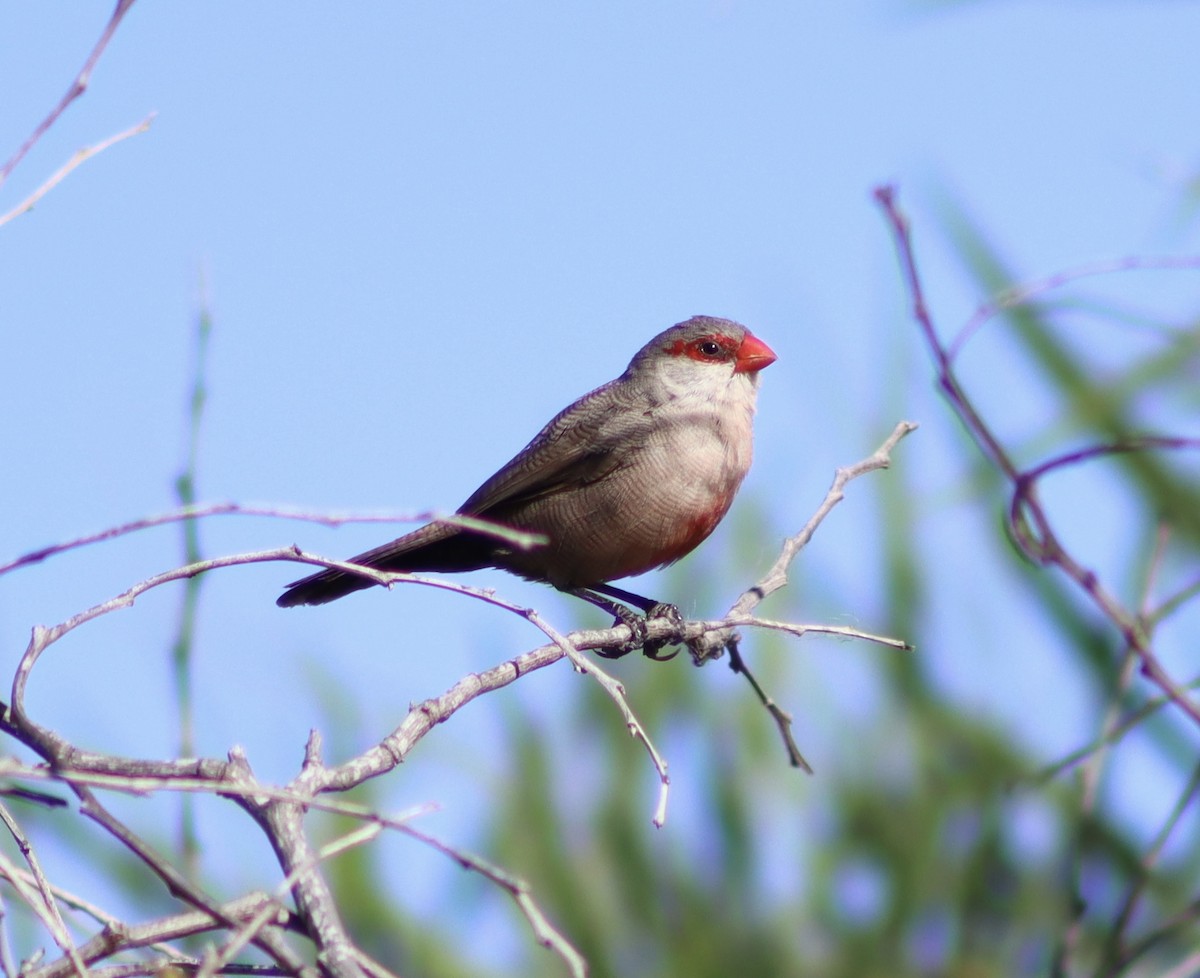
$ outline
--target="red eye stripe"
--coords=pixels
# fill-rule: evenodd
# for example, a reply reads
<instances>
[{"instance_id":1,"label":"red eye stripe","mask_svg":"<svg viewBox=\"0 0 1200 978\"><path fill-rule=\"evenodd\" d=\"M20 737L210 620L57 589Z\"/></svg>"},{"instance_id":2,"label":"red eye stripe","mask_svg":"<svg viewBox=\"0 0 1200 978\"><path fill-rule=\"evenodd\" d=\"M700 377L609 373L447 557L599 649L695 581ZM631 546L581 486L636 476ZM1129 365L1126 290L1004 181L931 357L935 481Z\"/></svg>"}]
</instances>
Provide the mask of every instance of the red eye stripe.
<instances>
[{"instance_id":1,"label":"red eye stripe","mask_svg":"<svg viewBox=\"0 0 1200 978\"><path fill-rule=\"evenodd\" d=\"M677 340L671 345L664 348L664 352L674 356L685 355L694 360L705 362L718 362L731 359L736 356L739 342L724 334L712 334L686 343L682 340ZM715 344L721 348L717 353L705 352L702 348L709 344Z\"/></svg>"}]
</instances>

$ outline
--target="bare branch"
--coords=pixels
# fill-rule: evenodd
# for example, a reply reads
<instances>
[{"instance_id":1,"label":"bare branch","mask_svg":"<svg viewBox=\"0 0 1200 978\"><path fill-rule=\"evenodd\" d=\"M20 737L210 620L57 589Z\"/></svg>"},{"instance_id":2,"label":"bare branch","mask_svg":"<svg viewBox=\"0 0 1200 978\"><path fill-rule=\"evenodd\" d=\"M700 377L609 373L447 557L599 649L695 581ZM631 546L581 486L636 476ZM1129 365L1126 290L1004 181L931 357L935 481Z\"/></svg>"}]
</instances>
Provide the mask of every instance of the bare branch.
<instances>
[{"instance_id":1,"label":"bare branch","mask_svg":"<svg viewBox=\"0 0 1200 978\"><path fill-rule=\"evenodd\" d=\"M10 878L28 907L36 914L70 962L78 978L87 978L85 965L80 957L60 912L57 902L31 843L5 805L0 804L0 818L16 842L28 866L37 893L32 892L22 878L20 882L14 868L4 861L5 874Z\"/></svg>"},{"instance_id":2,"label":"bare branch","mask_svg":"<svg viewBox=\"0 0 1200 978\"><path fill-rule=\"evenodd\" d=\"M33 209L37 203L67 177L70 173L89 159L99 154L119 142L148 131L157 113L150 113L142 121L95 144L78 150L38 188L15 207L0 217L0 226Z\"/></svg>"},{"instance_id":3,"label":"bare branch","mask_svg":"<svg viewBox=\"0 0 1200 978\"><path fill-rule=\"evenodd\" d=\"M101 35L75 79L59 102L35 129L13 156L0 169L0 188L4 184L14 169L39 140L54 124L66 108L86 91L95 67L125 15L132 6L135 0L117 0L115 8Z\"/></svg>"},{"instance_id":4,"label":"bare branch","mask_svg":"<svg viewBox=\"0 0 1200 978\"><path fill-rule=\"evenodd\" d=\"M953 352L942 343L930 315L917 268L908 220L897 205L894 187L880 187L874 193L892 230L912 306L912 313L936 366L940 386L951 407L985 456L989 458L1012 486L1014 494L1010 510L1013 532L1023 550L1041 564L1057 566L1093 603L1118 631L1124 643L1136 654L1143 674L1155 685L1195 724L1200 726L1200 706L1167 672L1156 655L1143 624L1107 590L1095 572L1081 564L1061 543L1037 495L1035 481L1042 472L1105 452L1126 450L1123 443L1084 450L1078 459L1065 456L1037 469L1022 471L979 413L956 377L953 367ZM1155 439L1139 442L1140 447L1197 448L1200 444L1194 439Z\"/></svg>"},{"instance_id":5,"label":"bare branch","mask_svg":"<svg viewBox=\"0 0 1200 978\"><path fill-rule=\"evenodd\" d=\"M590 659L583 657L569 638L561 635L549 625L532 609L526 609L525 616L545 633L568 657L578 672L592 675L614 702L621 712L630 735L643 743L659 777L660 785L658 802L651 822L660 829L665 823L669 787L670 783L666 763L655 747L644 726L635 715L625 695L624 686ZM632 631L626 626L622 626L627 631Z\"/></svg>"},{"instance_id":6,"label":"bare branch","mask_svg":"<svg viewBox=\"0 0 1200 978\"><path fill-rule=\"evenodd\" d=\"M224 945L194 965L202 976L238 969L230 959L250 940L272 957L280 973L313 976L282 939L280 914L274 905L261 905L251 917L237 917L187 882L186 878L98 802L92 788L148 792L165 789L217 793L236 801L254 818L272 842L300 912L294 922L316 943L322 970L336 978L384 974L351 942L319 865L325 854L313 852L304 829L304 813L313 808L342 811L375 826L362 839L393 823L375 813L321 798L393 769L432 728L482 693L499 689L525 674L567 657L580 673L590 673L615 702L631 734L642 741L659 777L660 791L652 822L665 823L669 784L667 766L629 704L622 684L581 653L587 650L618 650L636 638L627 625L562 634L533 610L497 596L493 591L412 575L386 573L313 555L292 547L205 559L149 577L123 592L52 627L36 627L14 676L12 709L0 712L0 728L18 737L51 763L56 778L70 785L83 802L82 812L99 823L159 876L173 894L196 908L207 930L217 925L231 932ZM148 590L219 568L268 561L290 561L349 570L389 587L402 583L450 590L524 617L551 642L458 682L442 695L413 707L398 727L373 748L331 769L322 765L319 736L311 737L302 771L289 785L281 789L258 783L241 751L231 751L227 761L208 759L157 761L119 757L81 750L32 720L24 709L25 689L40 655L63 636L98 617L129 606ZM748 612L713 622L681 622L650 618L637 640L696 643L713 634L729 635L734 627L761 627L800 636L816 631L903 647L903 643L847 628L759 620ZM575 975L585 973L583 961L533 902L525 884L498 869L438 842L435 846L506 889L527 917L539 942L557 951ZM0 569L13 569L68 549L168 522L252 510L229 503L186 508L26 555ZM776 570L779 580L762 585L758 598L786 582L786 565L838 498L846 481L887 461L878 453L856 466L840 471L821 511L787 549ZM788 740L787 715L756 688ZM911 426L901 425L882 451L889 449ZM63 962L56 962L47 978L62 978ZM273 509L254 511L256 515L293 515ZM430 838L405 826L402 830L427 843Z\"/></svg>"},{"instance_id":7,"label":"bare branch","mask_svg":"<svg viewBox=\"0 0 1200 978\"><path fill-rule=\"evenodd\" d=\"M207 957L197 974L197 978L210 978L225 969L231 962L233 957L248 945L277 916L274 902L265 905L232 934L220 951ZM281 898L304 877L313 873L320 862L374 839L383 828L377 824L367 824L328 844L296 866L278 886L274 895L276 899ZM350 970L335 970L335 974L358 974L358 962L354 961ZM342 940L348 945L349 941L343 933Z\"/></svg>"},{"instance_id":8,"label":"bare branch","mask_svg":"<svg viewBox=\"0 0 1200 978\"><path fill-rule=\"evenodd\" d=\"M744 676L761 703L775 721L785 747L791 766L802 770L811 775L814 771L799 749L792 733L792 715L778 705L774 699L769 696L746 664L740 652L740 636L736 632L730 633L725 645L730 657L730 668L736 673Z\"/></svg>"},{"instance_id":9,"label":"bare branch","mask_svg":"<svg viewBox=\"0 0 1200 978\"><path fill-rule=\"evenodd\" d=\"M238 515L285 519L335 526L351 523L440 522L462 526L480 534L489 535L523 549L528 549L546 543L545 536L517 530L474 517L433 511L418 513L316 511L269 505L247 505L230 502L219 502L185 507L143 518L57 544L37 549L0 564L0 575L22 567L34 564L64 552L149 528L184 521L220 515Z\"/></svg>"},{"instance_id":10,"label":"bare branch","mask_svg":"<svg viewBox=\"0 0 1200 978\"><path fill-rule=\"evenodd\" d=\"M188 964L192 959L175 951L163 942L195 936L226 927L226 920L242 921L253 919L266 911L274 925L281 927L297 927L290 912L275 899L263 893L251 893L222 906L223 920L201 911L174 915L139 924L119 924L113 919L102 932L78 948L79 957L89 965L121 953L142 948L154 948L167 959L178 964ZM22 978L67 978L71 973L71 964L66 958L26 973Z\"/></svg>"},{"instance_id":11,"label":"bare branch","mask_svg":"<svg viewBox=\"0 0 1200 978\"><path fill-rule=\"evenodd\" d=\"M912 313L935 364L940 387L951 408L978 447L1010 484L1012 494L1008 514L1011 537L1021 553L1037 565L1057 567L1092 603L1121 636L1124 648L1110 699L1095 742L1052 767L1043 777L1056 775L1069 766L1085 760L1080 776L1080 824L1092 821L1108 747L1167 701L1194 724L1200 725L1200 703L1169 675L1154 650L1155 625L1198 592L1195 584L1187 585L1155 610L1152 596L1165 555L1167 532L1160 526L1137 612L1121 603L1093 570L1084 566L1063 544L1038 496L1038 481L1048 473L1119 453L1200 448L1200 439L1151 435L1121 439L1077 449L1022 470L980 413L954 374L954 361L972 336L995 314L1083 276L1146 268L1200 270L1200 257L1132 259L1088 265L1010 289L982 305L948 345L941 340L930 315L918 273L908 220L898 207L893 187L880 187L875 195L891 228L912 305ZM1103 963L1097 973L1114 976L1123 972L1136 958L1158 943L1164 942L1200 918L1200 904L1195 902L1130 945L1125 935L1167 839L1200 790L1200 767L1195 768L1158 836L1145 853L1113 922L1107 924ZM1083 882L1084 850L1077 847L1071 871L1076 913L1064 931L1052 970L1075 971L1072 961L1084 951L1086 902ZM1123 715L1136 668L1165 695Z\"/></svg>"},{"instance_id":12,"label":"bare branch","mask_svg":"<svg viewBox=\"0 0 1200 978\"><path fill-rule=\"evenodd\" d=\"M1119 258L1094 262L1058 272L1037 281L1021 284L1005 290L981 304L947 346L948 359L955 360L965 345L986 322L1003 311L1026 304L1041 295L1080 279L1135 270L1200 270L1200 257L1186 256L1126 256Z\"/></svg>"},{"instance_id":13,"label":"bare branch","mask_svg":"<svg viewBox=\"0 0 1200 978\"><path fill-rule=\"evenodd\" d=\"M838 468L829 490L813 515L799 532L786 540L776 561L760 581L743 593L731 609L728 618L739 618L748 614L767 596L786 586L788 569L797 555L809 542L818 528L834 507L844 499L845 489L849 482L868 473L890 467L892 452L900 440L917 429L917 423L900 421L876 451L869 456L851 465Z\"/></svg>"},{"instance_id":14,"label":"bare branch","mask_svg":"<svg viewBox=\"0 0 1200 978\"><path fill-rule=\"evenodd\" d=\"M408 826L402 826L403 831L455 860L466 870L478 873L508 892L529 923L539 944L551 950L563 959L574 978L585 978L588 972L587 963L579 952L550 921L532 896L527 882L512 875L480 857L450 846L432 836Z\"/></svg>"}]
</instances>

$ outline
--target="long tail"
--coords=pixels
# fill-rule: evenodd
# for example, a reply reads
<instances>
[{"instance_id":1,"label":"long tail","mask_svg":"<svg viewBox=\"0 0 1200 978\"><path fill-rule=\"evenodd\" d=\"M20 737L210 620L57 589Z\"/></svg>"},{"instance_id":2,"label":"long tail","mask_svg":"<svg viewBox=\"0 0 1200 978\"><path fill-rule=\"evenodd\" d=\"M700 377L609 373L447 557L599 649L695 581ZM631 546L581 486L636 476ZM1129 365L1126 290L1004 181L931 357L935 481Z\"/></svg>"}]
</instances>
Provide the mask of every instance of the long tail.
<instances>
[{"instance_id":1,"label":"long tail","mask_svg":"<svg viewBox=\"0 0 1200 978\"><path fill-rule=\"evenodd\" d=\"M276 601L277 606L285 608L303 605L319 605L335 600L355 591L369 587L377 582L367 578L337 570L331 569L288 584L287 589Z\"/></svg>"},{"instance_id":2,"label":"long tail","mask_svg":"<svg viewBox=\"0 0 1200 978\"><path fill-rule=\"evenodd\" d=\"M349 562L387 572L452 572L472 570L493 565L496 541L453 525L435 524L426 526L393 541L351 558ZM275 603L281 607L324 604L354 592L373 586L376 582L366 577L342 570L329 569L291 583Z\"/></svg>"}]
</instances>

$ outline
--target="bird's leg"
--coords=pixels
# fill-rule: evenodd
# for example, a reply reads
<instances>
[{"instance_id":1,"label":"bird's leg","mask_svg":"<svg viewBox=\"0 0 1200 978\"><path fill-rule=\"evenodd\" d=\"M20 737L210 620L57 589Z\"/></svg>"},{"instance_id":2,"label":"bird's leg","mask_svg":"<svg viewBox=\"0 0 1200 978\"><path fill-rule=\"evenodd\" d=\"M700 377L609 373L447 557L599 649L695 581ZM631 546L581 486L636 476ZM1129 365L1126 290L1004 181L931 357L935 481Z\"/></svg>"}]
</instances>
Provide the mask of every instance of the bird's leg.
<instances>
[{"instance_id":1,"label":"bird's leg","mask_svg":"<svg viewBox=\"0 0 1200 978\"><path fill-rule=\"evenodd\" d=\"M646 621L630 608L588 589L576 588L568 592L591 603L612 615L614 619L614 624L624 624L630 629L631 637L626 643L617 648L609 650L595 650L601 657L613 659L623 657L638 648L644 648L646 641Z\"/></svg>"},{"instance_id":2,"label":"bird's leg","mask_svg":"<svg viewBox=\"0 0 1200 978\"><path fill-rule=\"evenodd\" d=\"M662 640L648 641L646 621L651 618L664 618L677 625L683 622L682 615L675 605L655 601L610 585L599 585L592 588L576 588L569 592L588 601L613 615L616 624L626 625L630 629L631 639L627 644L615 650L597 650L597 654L607 658L619 658L638 648L642 649L644 655L655 661L668 661L678 655L678 650L665 656L658 654L666 642ZM635 605L644 612L645 617L639 616L626 605Z\"/></svg>"},{"instance_id":3,"label":"bird's leg","mask_svg":"<svg viewBox=\"0 0 1200 978\"><path fill-rule=\"evenodd\" d=\"M683 616L675 604L655 601L610 585L599 585L592 590L637 605L645 614L645 619L663 618L675 625L682 625ZM677 652L663 658L656 654L665 642L660 641L644 647L644 654L656 661L666 661L674 657Z\"/></svg>"},{"instance_id":4,"label":"bird's leg","mask_svg":"<svg viewBox=\"0 0 1200 978\"><path fill-rule=\"evenodd\" d=\"M611 585L603 584L588 589L589 593L596 595L605 595L619 600L627 605L634 605L649 616L651 610L661 605L661 603Z\"/></svg>"}]
</instances>

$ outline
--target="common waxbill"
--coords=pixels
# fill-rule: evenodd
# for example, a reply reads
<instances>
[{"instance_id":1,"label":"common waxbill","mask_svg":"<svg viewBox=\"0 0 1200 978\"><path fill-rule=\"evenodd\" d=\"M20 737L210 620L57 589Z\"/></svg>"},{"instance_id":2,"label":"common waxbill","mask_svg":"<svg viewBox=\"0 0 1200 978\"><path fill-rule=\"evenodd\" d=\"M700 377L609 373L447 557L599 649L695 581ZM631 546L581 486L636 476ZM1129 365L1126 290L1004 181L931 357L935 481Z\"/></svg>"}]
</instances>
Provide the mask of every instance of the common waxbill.
<instances>
[{"instance_id":1,"label":"common waxbill","mask_svg":"<svg viewBox=\"0 0 1200 978\"><path fill-rule=\"evenodd\" d=\"M385 572L457 572L494 566L585 598L629 622L615 599L650 613L657 603L607 583L672 563L698 547L724 517L751 464L753 417L760 371L777 359L773 351L740 323L698 315L657 335L635 355L623 375L576 400L548 423L529 444L470 496L457 512L546 537L547 543L525 551L503 540L455 525L434 522L349 560ZM328 569L290 584L276 602L281 607L325 603L377 583L344 570Z\"/></svg>"}]
</instances>

